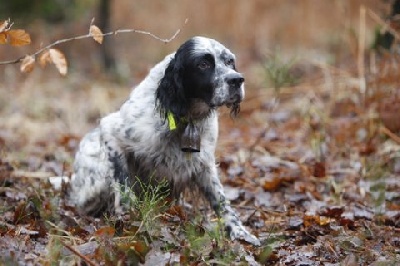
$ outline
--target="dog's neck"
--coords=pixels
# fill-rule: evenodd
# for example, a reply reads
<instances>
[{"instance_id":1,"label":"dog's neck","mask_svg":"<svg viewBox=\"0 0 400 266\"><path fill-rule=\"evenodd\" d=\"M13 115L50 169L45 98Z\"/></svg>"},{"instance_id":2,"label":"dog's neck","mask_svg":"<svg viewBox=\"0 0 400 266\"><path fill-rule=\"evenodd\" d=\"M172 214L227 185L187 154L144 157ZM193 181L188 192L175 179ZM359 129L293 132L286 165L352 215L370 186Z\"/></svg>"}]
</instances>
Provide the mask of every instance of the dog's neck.
<instances>
[{"instance_id":1,"label":"dog's neck","mask_svg":"<svg viewBox=\"0 0 400 266\"><path fill-rule=\"evenodd\" d=\"M202 100L197 98L192 98L191 101L190 108L187 115L186 114L186 119L191 121L202 120L208 117L214 109L212 108L206 103Z\"/></svg>"},{"instance_id":2,"label":"dog's neck","mask_svg":"<svg viewBox=\"0 0 400 266\"><path fill-rule=\"evenodd\" d=\"M190 105L191 107L186 115L182 117L176 117L170 112L167 113L167 118L170 131L176 131L180 135L181 143L181 148L182 152L191 153L196 152L200 152L201 140L201 134L199 128L197 124L201 121L208 118L215 109L212 108L203 101L199 99L192 99Z\"/></svg>"}]
</instances>

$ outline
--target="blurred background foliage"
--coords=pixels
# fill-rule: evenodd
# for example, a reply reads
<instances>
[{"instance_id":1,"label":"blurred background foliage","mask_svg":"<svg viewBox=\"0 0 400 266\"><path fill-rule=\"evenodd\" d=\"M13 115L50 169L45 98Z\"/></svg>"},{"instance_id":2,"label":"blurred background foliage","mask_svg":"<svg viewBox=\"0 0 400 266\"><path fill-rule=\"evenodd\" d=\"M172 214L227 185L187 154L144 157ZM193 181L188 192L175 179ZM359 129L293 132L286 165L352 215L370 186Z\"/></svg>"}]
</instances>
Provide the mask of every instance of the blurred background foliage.
<instances>
[{"instance_id":1,"label":"blurred background foliage","mask_svg":"<svg viewBox=\"0 0 400 266\"><path fill-rule=\"evenodd\" d=\"M26 53L30 53L42 46L57 40L87 33L91 19L95 17L95 22L104 32L122 28L132 28L149 31L163 38L169 38L178 28L183 30L175 40L167 44L139 34L124 34L106 38L106 43L101 46L88 39L58 46L67 56L72 73L82 73L86 77L95 76L109 72L121 82L131 82L135 78L142 79L150 66L159 61L168 53L173 51L185 40L194 35L203 35L218 39L236 53L239 58L239 66L245 71L263 66L267 55L278 49L282 55L282 61L287 62L294 58L304 61L317 61L331 64L341 62L356 55L360 5L365 5L385 19L391 12L393 0L342 0L328 1L310 0L292 1L254 0L250 1L234 0L212 1L178 0L174 1L156 0L81 0L15 0L3 2L0 6L0 19L11 18L15 23L14 28L24 28L31 34L33 43L28 47L19 48L0 46L0 61L14 59ZM377 23L368 18L367 23L367 42L373 46L377 27ZM265 78L256 76L250 80L260 85ZM5 68L0 68L0 82L5 76ZM9 73L13 71L7 66ZM303 71L311 71L305 67Z\"/></svg>"},{"instance_id":2,"label":"blurred background foliage","mask_svg":"<svg viewBox=\"0 0 400 266\"><path fill-rule=\"evenodd\" d=\"M33 1L27 0L13 0L11 1L4 1L0 6L0 16L3 18L12 17L14 22L22 25L26 25L34 20L39 19L43 20L45 23L56 24L65 22L67 20L72 20L80 16L85 8L94 8L96 1L92 0L85 0L81 1L71 0L37 0Z\"/></svg>"}]
</instances>

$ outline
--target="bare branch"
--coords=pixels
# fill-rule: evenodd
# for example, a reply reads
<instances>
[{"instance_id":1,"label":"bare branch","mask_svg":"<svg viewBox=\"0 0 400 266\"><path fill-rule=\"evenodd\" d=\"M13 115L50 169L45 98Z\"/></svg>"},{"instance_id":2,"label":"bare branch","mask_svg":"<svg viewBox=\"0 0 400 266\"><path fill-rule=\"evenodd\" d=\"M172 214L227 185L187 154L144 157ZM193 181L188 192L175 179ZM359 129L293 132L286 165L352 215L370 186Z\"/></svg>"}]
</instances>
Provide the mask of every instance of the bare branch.
<instances>
[{"instance_id":1,"label":"bare branch","mask_svg":"<svg viewBox=\"0 0 400 266\"><path fill-rule=\"evenodd\" d=\"M383 27L382 30L382 32L386 32L386 31L393 35L397 40L400 40L400 35L396 30L391 27L389 23L386 22L381 18L374 12L370 9L367 10L367 11L370 17Z\"/></svg>"},{"instance_id":2,"label":"bare branch","mask_svg":"<svg viewBox=\"0 0 400 266\"><path fill-rule=\"evenodd\" d=\"M96 266L97 264L91 261L89 258L82 254L74 248L71 246L67 244L62 241L61 240L61 244L66 248L72 252L74 254L80 258L85 262L91 266Z\"/></svg>"},{"instance_id":3,"label":"bare branch","mask_svg":"<svg viewBox=\"0 0 400 266\"><path fill-rule=\"evenodd\" d=\"M13 60L5 61L0 61L0 65L15 64L20 63L26 56L30 56L35 57L41 53L55 46L60 44L83 39L89 38L93 38L93 35L90 33L87 34L73 37L64 39L58 40L42 48L31 54L25 55L19 58ZM106 33L98 34L105 37L118 34L125 33L136 33L149 36L155 39L164 43L168 43L175 39L182 29L178 29L171 37L167 38L162 38L150 32L141 30L133 29L119 29L114 31ZM186 19L184 24L188 23ZM91 25L94 23L92 19Z\"/></svg>"}]
</instances>

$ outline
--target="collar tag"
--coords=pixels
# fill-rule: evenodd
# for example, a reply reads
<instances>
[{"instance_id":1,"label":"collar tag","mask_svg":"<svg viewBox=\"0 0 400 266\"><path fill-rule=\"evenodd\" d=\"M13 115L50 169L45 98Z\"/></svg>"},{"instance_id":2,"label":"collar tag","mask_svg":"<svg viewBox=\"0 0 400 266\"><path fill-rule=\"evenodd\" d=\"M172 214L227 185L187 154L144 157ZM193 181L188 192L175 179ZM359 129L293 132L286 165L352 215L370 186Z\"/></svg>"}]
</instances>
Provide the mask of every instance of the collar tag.
<instances>
[{"instance_id":1,"label":"collar tag","mask_svg":"<svg viewBox=\"0 0 400 266\"><path fill-rule=\"evenodd\" d=\"M168 112L167 117L170 131L172 131L176 129L177 128L176 126L176 122L173 114L171 113L173 112Z\"/></svg>"}]
</instances>

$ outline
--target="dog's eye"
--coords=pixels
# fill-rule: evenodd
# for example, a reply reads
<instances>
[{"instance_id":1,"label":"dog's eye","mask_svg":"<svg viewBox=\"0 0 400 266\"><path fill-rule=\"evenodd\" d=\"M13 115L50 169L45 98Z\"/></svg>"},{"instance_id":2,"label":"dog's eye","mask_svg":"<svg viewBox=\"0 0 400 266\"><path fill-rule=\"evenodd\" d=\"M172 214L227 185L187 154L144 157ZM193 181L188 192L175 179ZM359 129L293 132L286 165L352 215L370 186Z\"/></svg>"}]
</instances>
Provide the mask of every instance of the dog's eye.
<instances>
[{"instance_id":1,"label":"dog's eye","mask_svg":"<svg viewBox=\"0 0 400 266\"><path fill-rule=\"evenodd\" d=\"M202 70L208 69L212 66L211 65L208 61L202 61L198 64L198 68L200 68Z\"/></svg>"},{"instance_id":2,"label":"dog's eye","mask_svg":"<svg viewBox=\"0 0 400 266\"><path fill-rule=\"evenodd\" d=\"M233 58L229 59L225 62L226 65L231 67L234 68L235 68L235 62Z\"/></svg>"}]
</instances>

